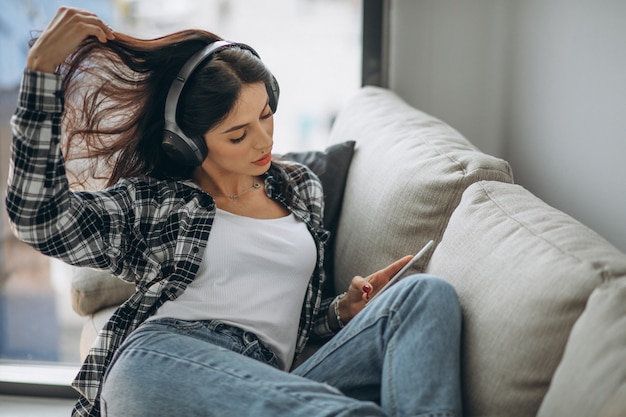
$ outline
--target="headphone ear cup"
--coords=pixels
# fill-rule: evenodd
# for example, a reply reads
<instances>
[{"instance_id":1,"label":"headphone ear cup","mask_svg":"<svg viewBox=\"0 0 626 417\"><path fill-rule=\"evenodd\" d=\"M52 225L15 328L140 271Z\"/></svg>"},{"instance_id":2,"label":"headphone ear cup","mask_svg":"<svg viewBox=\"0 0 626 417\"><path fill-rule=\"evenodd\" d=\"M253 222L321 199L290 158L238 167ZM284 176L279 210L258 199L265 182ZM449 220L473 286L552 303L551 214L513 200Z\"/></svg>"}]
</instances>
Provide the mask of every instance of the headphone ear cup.
<instances>
[{"instance_id":1,"label":"headphone ear cup","mask_svg":"<svg viewBox=\"0 0 626 417\"><path fill-rule=\"evenodd\" d=\"M280 92L279 86L276 79L272 74L270 83L266 83L266 87L269 99L269 104L270 108L275 115L277 109Z\"/></svg>"},{"instance_id":2,"label":"headphone ear cup","mask_svg":"<svg viewBox=\"0 0 626 417\"><path fill-rule=\"evenodd\" d=\"M169 130L165 130L162 145L163 150L168 157L180 164L187 166L200 166L208 153L208 150L204 138L189 138L183 135L182 136Z\"/></svg>"}]
</instances>

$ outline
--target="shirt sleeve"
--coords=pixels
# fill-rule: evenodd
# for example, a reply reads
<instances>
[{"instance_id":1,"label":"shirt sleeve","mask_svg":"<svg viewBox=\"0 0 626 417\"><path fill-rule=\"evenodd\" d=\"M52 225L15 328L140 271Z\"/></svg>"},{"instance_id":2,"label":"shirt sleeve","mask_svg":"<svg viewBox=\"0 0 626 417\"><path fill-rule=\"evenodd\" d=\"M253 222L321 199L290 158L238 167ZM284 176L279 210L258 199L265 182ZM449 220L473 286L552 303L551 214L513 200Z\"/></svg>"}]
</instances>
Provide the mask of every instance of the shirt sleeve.
<instances>
[{"instance_id":1,"label":"shirt sleeve","mask_svg":"<svg viewBox=\"0 0 626 417\"><path fill-rule=\"evenodd\" d=\"M323 299L320 308L320 313L315 323L313 332L317 339L325 339L331 337L336 333L331 327L328 316L329 314L329 309L334 298L334 297Z\"/></svg>"},{"instance_id":2,"label":"shirt sleeve","mask_svg":"<svg viewBox=\"0 0 626 417\"><path fill-rule=\"evenodd\" d=\"M114 270L120 274L121 264L114 265L123 258L120 249L124 247L119 233L112 234L112 225L121 224L118 220L124 213L119 204L123 199L107 199L107 213L102 209L103 205L94 204L93 196L71 192L65 172L64 159L60 148L61 125L64 108L62 77L56 74L42 73L26 69L23 75L16 112L11 120L12 134L11 156L6 199L6 207L13 233L21 240L44 254L58 258L70 264Z\"/></svg>"}]
</instances>

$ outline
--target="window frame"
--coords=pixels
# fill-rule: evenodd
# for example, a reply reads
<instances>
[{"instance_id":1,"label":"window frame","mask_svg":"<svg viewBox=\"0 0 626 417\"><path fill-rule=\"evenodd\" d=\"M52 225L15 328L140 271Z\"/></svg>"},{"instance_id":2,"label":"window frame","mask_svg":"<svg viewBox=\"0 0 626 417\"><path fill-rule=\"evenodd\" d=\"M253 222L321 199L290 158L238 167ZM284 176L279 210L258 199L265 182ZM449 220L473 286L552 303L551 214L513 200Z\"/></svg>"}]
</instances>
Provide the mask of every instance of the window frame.
<instances>
[{"instance_id":1,"label":"window frame","mask_svg":"<svg viewBox=\"0 0 626 417\"><path fill-rule=\"evenodd\" d=\"M361 69L362 85L365 86L369 85L387 88L389 81L389 18L390 4L391 0L363 0L362 21L362 58Z\"/></svg>"}]
</instances>

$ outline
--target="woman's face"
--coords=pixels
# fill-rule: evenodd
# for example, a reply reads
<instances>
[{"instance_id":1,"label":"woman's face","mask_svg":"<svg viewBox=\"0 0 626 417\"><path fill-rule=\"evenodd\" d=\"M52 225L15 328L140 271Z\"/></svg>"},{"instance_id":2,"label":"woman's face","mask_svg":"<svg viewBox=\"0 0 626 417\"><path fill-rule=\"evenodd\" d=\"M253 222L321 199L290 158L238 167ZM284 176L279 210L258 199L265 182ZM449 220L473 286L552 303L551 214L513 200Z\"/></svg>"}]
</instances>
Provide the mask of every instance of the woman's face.
<instances>
[{"instance_id":1,"label":"woman's face","mask_svg":"<svg viewBox=\"0 0 626 417\"><path fill-rule=\"evenodd\" d=\"M208 150L208 154L200 168L204 172L212 177L216 175L221 177L228 176L257 176L266 172L270 166L273 141L273 114L269 106L268 96L265 85L261 82L243 85L240 95L233 108L224 120L216 125L204 135Z\"/></svg>"}]
</instances>

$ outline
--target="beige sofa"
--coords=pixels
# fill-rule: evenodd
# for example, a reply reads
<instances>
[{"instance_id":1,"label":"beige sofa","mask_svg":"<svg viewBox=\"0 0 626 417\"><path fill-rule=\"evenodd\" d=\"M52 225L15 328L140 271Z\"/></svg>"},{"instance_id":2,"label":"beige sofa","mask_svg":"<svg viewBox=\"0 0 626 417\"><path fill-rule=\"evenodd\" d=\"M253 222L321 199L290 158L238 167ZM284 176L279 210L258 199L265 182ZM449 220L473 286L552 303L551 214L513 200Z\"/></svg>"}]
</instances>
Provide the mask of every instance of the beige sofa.
<instances>
[{"instance_id":1,"label":"beige sofa","mask_svg":"<svg viewBox=\"0 0 626 417\"><path fill-rule=\"evenodd\" d=\"M345 178L332 177L323 179L336 197L343 193L341 212L336 213L332 251L335 291L343 291L354 274L366 275L403 255L413 253L431 238L438 245L415 269L446 278L457 288L465 315L462 346L464 411L467 416L507 417L520 416L570 417L577 416L626 416L626 255L581 223L546 204L514 181L509 163L482 153L456 131L439 120L410 107L390 91L368 86L359 91L339 114L331 134L331 142L356 141L353 157L342 160L348 169ZM79 269L73 281L74 310L87 317L82 342L83 354L112 310L111 306L119 303L134 289L105 273Z\"/></svg>"}]
</instances>

